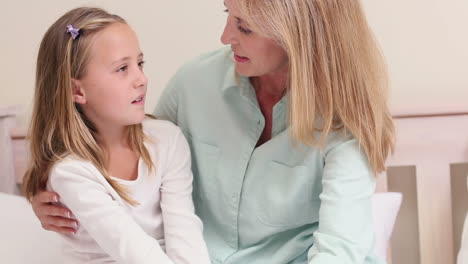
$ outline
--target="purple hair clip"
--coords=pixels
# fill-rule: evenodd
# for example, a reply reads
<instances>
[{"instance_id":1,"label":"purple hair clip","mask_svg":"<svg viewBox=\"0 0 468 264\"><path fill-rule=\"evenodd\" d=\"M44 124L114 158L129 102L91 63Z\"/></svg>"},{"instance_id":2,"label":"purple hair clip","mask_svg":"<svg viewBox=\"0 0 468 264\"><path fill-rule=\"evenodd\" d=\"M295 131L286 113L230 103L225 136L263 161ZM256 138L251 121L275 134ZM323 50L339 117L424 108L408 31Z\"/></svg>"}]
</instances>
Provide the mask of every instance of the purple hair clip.
<instances>
[{"instance_id":1,"label":"purple hair clip","mask_svg":"<svg viewBox=\"0 0 468 264\"><path fill-rule=\"evenodd\" d=\"M79 30L81 29L77 29L72 26L73 25L68 25L67 28L67 33L70 33L72 37L73 41L74 40L79 36Z\"/></svg>"}]
</instances>

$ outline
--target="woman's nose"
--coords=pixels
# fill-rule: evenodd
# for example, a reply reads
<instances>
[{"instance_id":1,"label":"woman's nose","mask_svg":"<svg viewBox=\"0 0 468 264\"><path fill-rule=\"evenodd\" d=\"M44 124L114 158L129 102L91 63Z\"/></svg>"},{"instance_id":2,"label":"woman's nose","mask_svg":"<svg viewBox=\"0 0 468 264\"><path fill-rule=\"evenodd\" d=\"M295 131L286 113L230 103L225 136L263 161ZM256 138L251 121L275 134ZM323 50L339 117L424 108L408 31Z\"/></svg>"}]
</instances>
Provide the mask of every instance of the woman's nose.
<instances>
[{"instance_id":1,"label":"woman's nose","mask_svg":"<svg viewBox=\"0 0 468 264\"><path fill-rule=\"evenodd\" d=\"M229 21L229 18L228 18L223 32L221 36L221 42L225 45L233 44L237 44L238 42L237 35L236 37L235 25Z\"/></svg>"}]
</instances>

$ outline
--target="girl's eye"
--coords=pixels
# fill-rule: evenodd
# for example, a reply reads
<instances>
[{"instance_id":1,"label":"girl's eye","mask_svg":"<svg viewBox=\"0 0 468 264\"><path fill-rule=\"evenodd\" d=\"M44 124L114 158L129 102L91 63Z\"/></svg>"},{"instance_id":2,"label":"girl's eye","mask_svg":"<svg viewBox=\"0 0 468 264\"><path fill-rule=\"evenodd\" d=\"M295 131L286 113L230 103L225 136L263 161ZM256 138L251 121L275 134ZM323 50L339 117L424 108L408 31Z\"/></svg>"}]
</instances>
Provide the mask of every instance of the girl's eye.
<instances>
[{"instance_id":1,"label":"girl's eye","mask_svg":"<svg viewBox=\"0 0 468 264\"><path fill-rule=\"evenodd\" d=\"M140 61L138 64L139 67L142 68L143 68L143 67L145 63L145 61Z\"/></svg>"},{"instance_id":2,"label":"girl's eye","mask_svg":"<svg viewBox=\"0 0 468 264\"><path fill-rule=\"evenodd\" d=\"M224 9L223 12L228 13L229 12L228 9Z\"/></svg>"},{"instance_id":3,"label":"girl's eye","mask_svg":"<svg viewBox=\"0 0 468 264\"><path fill-rule=\"evenodd\" d=\"M128 68L128 66L124 66L120 67L117 71L118 72L123 72L127 70Z\"/></svg>"}]
</instances>

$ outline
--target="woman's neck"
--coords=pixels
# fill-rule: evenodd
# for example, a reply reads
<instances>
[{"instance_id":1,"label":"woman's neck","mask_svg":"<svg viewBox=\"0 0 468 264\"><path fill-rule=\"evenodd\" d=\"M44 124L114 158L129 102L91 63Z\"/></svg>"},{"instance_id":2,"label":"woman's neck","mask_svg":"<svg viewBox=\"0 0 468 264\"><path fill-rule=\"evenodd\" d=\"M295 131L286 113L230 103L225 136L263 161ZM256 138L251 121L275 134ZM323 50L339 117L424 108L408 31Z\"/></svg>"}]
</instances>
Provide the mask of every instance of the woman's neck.
<instances>
[{"instance_id":1,"label":"woman's neck","mask_svg":"<svg viewBox=\"0 0 468 264\"><path fill-rule=\"evenodd\" d=\"M251 82L257 93L260 93L269 96L282 98L285 93L287 84L288 76L287 72L275 73L277 72L269 74L255 77L251 77Z\"/></svg>"},{"instance_id":2,"label":"woman's neck","mask_svg":"<svg viewBox=\"0 0 468 264\"><path fill-rule=\"evenodd\" d=\"M263 115L265 120L265 124L264 129L256 145L257 147L261 145L271 139L272 135L273 119L273 110L276 103L282 99L285 93L286 89L287 78L287 74L272 74L256 77L252 77L251 81L256 93L256 97L261 111Z\"/></svg>"}]
</instances>

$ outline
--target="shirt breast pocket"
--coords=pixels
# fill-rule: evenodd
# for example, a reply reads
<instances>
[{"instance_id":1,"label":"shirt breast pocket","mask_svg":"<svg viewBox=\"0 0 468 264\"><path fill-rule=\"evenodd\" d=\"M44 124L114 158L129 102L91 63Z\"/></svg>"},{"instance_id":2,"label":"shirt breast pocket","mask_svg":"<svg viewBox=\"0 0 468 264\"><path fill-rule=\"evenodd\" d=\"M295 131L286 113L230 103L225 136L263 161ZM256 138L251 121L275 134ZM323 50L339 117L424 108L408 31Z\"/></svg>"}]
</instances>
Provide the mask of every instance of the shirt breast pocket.
<instances>
[{"instance_id":1,"label":"shirt breast pocket","mask_svg":"<svg viewBox=\"0 0 468 264\"><path fill-rule=\"evenodd\" d=\"M307 167L302 165L291 167L275 161L271 161L267 168L264 186L258 190L259 208L258 217L261 222L269 226L286 227L300 226L309 223L313 223L318 221L318 213L321 201L317 198L321 188L314 177L308 173Z\"/></svg>"},{"instance_id":2,"label":"shirt breast pocket","mask_svg":"<svg viewBox=\"0 0 468 264\"><path fill-rule=\"evenodd\" d=\"M221 153L220 149L216 146L212 145L199 141L195 140L191 140L192 144L191 155L192 153L192 167L194 175L193 189L194 193L194 198L202 201L206 201L210 198L208 197L213 195L213 191L217 189L218 181L219 181L218 174L218 165Z\"/></svg>"}]
</instances>

